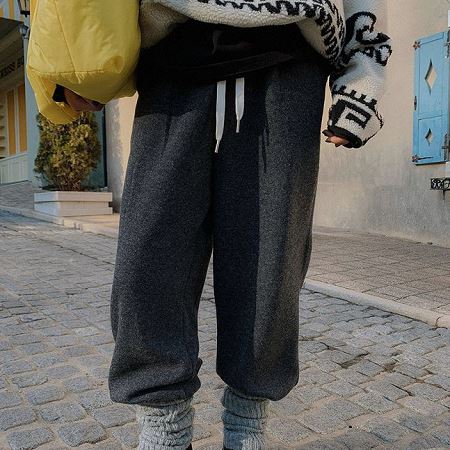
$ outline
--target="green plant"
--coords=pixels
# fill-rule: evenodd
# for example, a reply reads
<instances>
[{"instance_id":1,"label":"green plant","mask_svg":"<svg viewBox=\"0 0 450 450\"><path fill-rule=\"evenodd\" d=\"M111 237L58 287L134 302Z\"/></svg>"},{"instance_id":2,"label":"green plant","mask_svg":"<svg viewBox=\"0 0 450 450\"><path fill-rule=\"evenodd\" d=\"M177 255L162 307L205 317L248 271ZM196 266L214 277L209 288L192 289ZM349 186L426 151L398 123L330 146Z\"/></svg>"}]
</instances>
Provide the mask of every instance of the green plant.
<instances>
[{"instance_id":1,"label":"green plant","mask_svg":"<svg viewBox=\"0 0 450 450\"><path fill-rule=\"evenodd\" d=\"M34 171L41 174L48 183L50 188L66 191L78 191L83 190L82 184L84 179L95 169L100 155L100 143L97 137L98 124L93 112L87 111L81 113L77 119L67 124L54 124L39 112L37 116L37 122L40 133L40 140L35 164Z\"/></svg>"}]
</instances>

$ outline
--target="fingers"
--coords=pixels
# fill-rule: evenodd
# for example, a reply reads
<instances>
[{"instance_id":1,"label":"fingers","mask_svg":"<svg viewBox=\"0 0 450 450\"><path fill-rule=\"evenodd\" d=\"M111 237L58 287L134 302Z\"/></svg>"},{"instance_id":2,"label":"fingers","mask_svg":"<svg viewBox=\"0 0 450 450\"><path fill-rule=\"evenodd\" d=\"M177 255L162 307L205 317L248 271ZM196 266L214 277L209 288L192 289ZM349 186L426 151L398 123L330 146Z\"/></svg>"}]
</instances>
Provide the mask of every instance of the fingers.
<instances>
[{"instance_id":1,"label":"fingers","mask_svg":"<svg viewBox=\"0 0 450 450\"><path fill-rule=\"evenodd\" d=\"M67 102L74 110L78 112L87 111L100 111L104 106L104 104L94 100L87 99L79 95L65 87L64 92Z\"/></svg>"},{"instance_id":2,"label":"fingers","mask_svg":"<svg viewBox=\"0 0 450 450\"><path fill-rule=\"evenodd\" d=\"M331 136L326 139L326 142L333 143L337 146L344 145L348 143L349 142L347 139L336 136Z\"/></svg>"},{"instance_id":3,"label":"fingers","mask_svg":"<svg viewBox=\"0 0 450 450\"><path fill-rule=\"evenodd\" d=\"M346 139L342 137L334 135L332 132L326 129L321 132L328 138L324 141L330 143L334 143L337 148L341 145L345 145L349 143L349 140Z\"/></svg>"}]
</instances>

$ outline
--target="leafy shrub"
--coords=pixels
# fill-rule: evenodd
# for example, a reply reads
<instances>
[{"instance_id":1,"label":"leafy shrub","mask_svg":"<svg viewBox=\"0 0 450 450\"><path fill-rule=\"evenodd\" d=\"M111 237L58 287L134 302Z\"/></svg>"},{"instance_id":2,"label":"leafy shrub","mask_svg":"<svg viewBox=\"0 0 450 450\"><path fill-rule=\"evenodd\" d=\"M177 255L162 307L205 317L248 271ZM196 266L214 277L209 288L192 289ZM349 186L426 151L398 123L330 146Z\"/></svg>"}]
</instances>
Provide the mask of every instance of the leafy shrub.
<instances>
[{"instance_id":1,"label":"leafy shrub","mask_svg":"<svg viewBox=\"0 0 450 450\"><path fill-rule=\"evenodd\" d=\"M42 175L49 185L47 188L66 191L78 191L83 190L82 183L96 167L100 154L101 146L97 136L98 125L94 114L90 111L81 112L81 116L69 124L54 124L39 112L37 116L37 122L40 133L40 140L34 170Z\"/></svg>"}]
</instances>

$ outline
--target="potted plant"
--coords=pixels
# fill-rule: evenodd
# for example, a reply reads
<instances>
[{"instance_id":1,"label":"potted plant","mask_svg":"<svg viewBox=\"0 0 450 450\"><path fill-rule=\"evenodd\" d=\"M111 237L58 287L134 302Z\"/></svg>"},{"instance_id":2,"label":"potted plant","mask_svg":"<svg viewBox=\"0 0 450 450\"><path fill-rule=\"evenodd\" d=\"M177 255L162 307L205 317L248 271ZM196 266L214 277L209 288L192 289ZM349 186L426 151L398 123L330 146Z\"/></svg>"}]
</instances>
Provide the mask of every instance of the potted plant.
<instances>
[{"instance_id":1,"label":"potted plant","mask_svg":"<svg viewBox=\"0 0 450 450\"><path fill-rule=\"evenodd\" d=\"M34 210L54 216L70 216L112 214L112 208L108 205L112 200L112 192L93 191L91 186L86 185L85 180L96 167L100 154L100 145L97 135L98 126L94 115L91 111L82 112L76 120L67 124L54 124L41 114L37 113L37 122L40 133L40 139L37 156L35 162L34 171L40 175L47 185L43 188L48 192L34 193Z\"/></svg>"}]
</instances>

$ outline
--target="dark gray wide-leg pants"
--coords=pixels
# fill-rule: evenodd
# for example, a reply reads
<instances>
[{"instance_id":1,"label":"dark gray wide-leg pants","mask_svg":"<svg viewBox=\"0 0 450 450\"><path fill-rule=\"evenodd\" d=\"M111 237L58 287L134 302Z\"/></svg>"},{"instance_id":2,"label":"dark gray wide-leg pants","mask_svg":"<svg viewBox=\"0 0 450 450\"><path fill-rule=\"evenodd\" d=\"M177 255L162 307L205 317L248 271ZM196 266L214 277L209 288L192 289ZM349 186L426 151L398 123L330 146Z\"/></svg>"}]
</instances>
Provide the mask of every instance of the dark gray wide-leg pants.
<instances>
[{"instance_id":1,"label":"dark gray wide-leg pants","mask_svg":"<svg viewBox=\"0 0 450 450\"><path fill-rule=\"evenodd\" d=\"M211 253L214 246L213 268L215 300L217 315L217 372L224 382L245 394L275 400L283 399L298 382L299 370L298 354L299 292L307 271L311 252L311 230L319 166L320 131L328 71L316 61L291 61L247 75L245 79L245 107L240 132L236 133L234 81L227 81L225 128L219 151L215 154L216 83L199 84L162 80L140 84L132 133L131 148L122 200L118 247L112 292L111 316L115 347L109 377L110 397L117 402L152 406L190 397L200 388L199 371L202 361L198 354L197 311Z\"/></svg>"}]
</instances>

